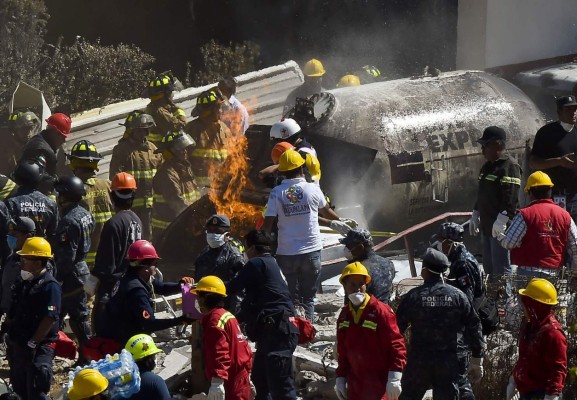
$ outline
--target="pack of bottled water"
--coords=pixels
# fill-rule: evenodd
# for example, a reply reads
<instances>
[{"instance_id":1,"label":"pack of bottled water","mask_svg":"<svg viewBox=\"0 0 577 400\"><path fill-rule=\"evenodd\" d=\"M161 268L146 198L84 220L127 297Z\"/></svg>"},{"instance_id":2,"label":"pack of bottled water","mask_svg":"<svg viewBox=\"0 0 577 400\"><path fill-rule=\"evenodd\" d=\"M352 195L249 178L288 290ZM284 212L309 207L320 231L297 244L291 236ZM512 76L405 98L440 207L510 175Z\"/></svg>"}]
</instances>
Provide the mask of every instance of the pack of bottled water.
<instances>
[{"instance_id":1,"label":"pack of bottled water","mask_svg":"<svg viewBox=\"0 0 577 400\"><path fill-rule=\"evenodd\" d=\"M108 391L112 400L118 400L128 398L139 391L140 387L140 376L138 367L134 361L132 356L127 350L123 349L120 354L108 355L104 358L98 361L92 361L88 366L78 367L73 371L69 371L69 380L66 392L72 386L74 378L82 369L96 369L109 381Z\"/></svg>"}]
</instances>

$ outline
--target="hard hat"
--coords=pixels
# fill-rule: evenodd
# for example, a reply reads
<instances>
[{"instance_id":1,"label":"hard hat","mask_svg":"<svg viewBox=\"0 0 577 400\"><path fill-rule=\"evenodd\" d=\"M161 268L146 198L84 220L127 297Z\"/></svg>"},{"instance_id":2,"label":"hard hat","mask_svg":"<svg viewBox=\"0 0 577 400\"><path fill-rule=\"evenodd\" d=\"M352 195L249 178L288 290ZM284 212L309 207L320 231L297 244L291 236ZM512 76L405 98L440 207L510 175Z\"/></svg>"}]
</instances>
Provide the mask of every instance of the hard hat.
<instances>
[{"instance_id":1,"label":"hard hat","mask_svg":"<svg viewBox=\"0 0 577 400\"><path fill-rule=\"evenodd\" d=\"M175 91L175 79L171 71L167 71L160 74L150 81L145 91L145 96L150 97L162 93Z\"/></svg>"},{"instance_id":2,"label":"hard hat","mask_svg":"<svg viewBox=\"0 0 577 400\"><path fill-rule=\"evenodd\" d=\"M541 171L536 171L529 176L525 186L524 191L527 192L534 187L553 187L554 185L552 181L549 176L545 173Z\"/></svg>"},{"instance_id":3,"label":"hard hat","mask_svg":"<svg viewBox=\"0 0 577 400\"><path fill-rule=\"evenodd\" d=\"M68 400L81 400L91 398L91 397L102 393L108 388L109 382L98 370L89 368L79 371L75 377L72 386L67 394Z\"/></svg>"},{"instance_id":4,"label":"hard hat","mask_svg":"<svg viewBox=\"0 0 577 400\"><path fill-rule=\"evenodd\" d=\"M46 121L48 127L51 127L67 138L70 137L71 122L71 118L67 115L62 113L55 113L50 116Z\"/></svg>"},{"instance_id":5,"label":"hard hat","mask_svg":"<svg viewBox=\"0 0 577 400\"><path fill-rule=\"evenodd\" d=\"M140 261L148 259L160 259L153 245L149 241L145 240L137 240L129 246L127 253L127 259L131 261Z\"/></svg>"},{"instance_id":6,"label":"hard hat","mask_svg":"<svg viewBox=\"0 0 577 400\"><path fill-rule=\"evenodd\" d=\"M212 276L206 276L201 278L193 292L194 293L202 292L218 294L224 297L227 297L226 291L226 287L223 281L219 277L210 275Z\"/></svg>"},{"instance_id":7,"label":"hard hat","mask_svg":"<svg viewBox=\"0 0 577 400\"><path fill-rule=\"evenodd\" d=\"M439 230L434 236L434 240L443 240L447 239L456 242L462 242L464 234L464 228L459 224L452 222L446 222L441 224Z\"/></svg>"},{"instance_id":8,"label":"hard hat","mask_svg":"<svg viewBox=\"0 0 577 400\"><path fill-rule=\"evenodd\" d=\"M306 162L301 155L295 150L286 150L281 156L279 160L279 166L278 170L281 172L290 171L300 167Z\"/></svg>"},{"instance_id":9,"label":"hard hat","mask_svg":"<svg viewBox=\"0 0 577 400\"><path fill-rule=\"evenodd\" d=\"M32 237L27 239L26 239L21 250L17 251L16 253L21 256L37 257L44 258L52 258L52 254L51 247L48 241L41 237Z\"/></svg>"},{"instance_id":10,"label":"hard hat","mask_svg":"<svg viewBox=\"0 0 577 400\"><path fill-rule=\"evenodd\" d=\"M125 348L128 352L130 352L135 362L141 360L146 357L162 352L156 345L152 337L146 334L138 334L131 337L126 343Z\"/></svg>"},{"instance_id":11,"label":"hard hat","mask_svg":"<svg viewBox=\"0 0 577 400\"><path fill-rule=\"evenodd\" d=\"M344 268L340 278L339 277L339 281L342 285L344 280L347 276L356 275L365 276L366 280L366 284L371 283L371 278L365 266L359 262L354 262L349 264Z\"/></svg>"},{"instance_id":12,"label":"hard hat","mask_svg":"<svg viewBox=\"0 0 577 400\"><path fill-rule=\"evenodd\" d=\"M317 157L309 153L306 153L305 163L313 181L320 181L321 177L321 170L320 163Z\"/></svg>"},{"instance_id":13,"label":"hard hat","mask_svg":"<svg viewBox=\"0 0 577 400\"><path fill-rule=\"evenodd\" d=\"M305 76L312 77L320 77L324 75L326 71L325 70L322 64L319 60L315 59L310 59L305 65L303 69L303 72Z\"/></svg>"},{"instance_id":14,"label":"hard hat","mask_svg":"<svg viewBox=\"0 0 577 400\"><path fill-rule=\"evenodd\" d=\"M120 172L115 175L112 180L111 185L111 190L137 190L136 182L134 178L131 174L124 172Z\"/></svg>"},{"instance_id":15,"label":"hard hat","mask_svg":"<svg viewBox=\"0 0 577 400\"><path fill-rule=\"evenodd\" d=\"M63 176L58 178L58 179L54 185L54 188L58 195L71 200L72 201L80 201L86 194L84 183L81 179L75 176Z\"/></svg>"},{"instance_id":16,"label":"hard hat","mask_svg":"<svg viewBox=\"0 0 577 400\"><path fill-rule=\"evenodd\" d=\"M271 127L270 134L270 139L285 139L297 134L301 131L301 128L297 122L293 119L289 118L286 118L281 121L276 123Z\"/></svg>"},{"instance_id":17,"label":"hard hat","mask_svg":"<svg viewBox=\"0 0 577 400\"><path fill-rule=\"evenodd\" d=\"M285 151L290 149L294 150L295 148L293 145L287 142L278 142L273 148L271 152L271 158L274 163L274 164L278 164L279 162L280 157Z\"/></svg>"},{"instance_id":18,"label":"hard hat","mask_svg":"<svg viewBox=\"0 0 577 400\"><path fill-rule=\"evenodd\" d=\"M94 144L87 140L80 140L74 144L68 157L70 159L76 158L77 159L85 160L90 162L99 161L103 159L101 155L97 150Z\"/></svg>"},{"instance_id":19,"label":"hard hat","mask_svg":"<svg viewBox=\"0 0 577 400\"><path fill-rule=\"evenodd\" d=\"M541 278L532 278L525 289L520 289L519 292L520 295L526 296L538 302L548 305L554 305L558 304L557 297L557 292L555 288L552 283L545 279Z\"/></svg>"},{"instance_id":20,"label":"hard hat","mask_svg":"<svg viewBox=\"0 0 577 400\"><path fill-rule=\"evenodd\" d=\"M26 126L40 126L40 121L36 114L30 111L18 111L9 116L9 127L14 129Z\"/></svg>"},{"instance_id":21,"label":"hard hat","mask_svg":"<svg viewBox=\"0 0 577 400\"><path fill-rule=\"evenodd\" d=\"M370 65L366 65L361 68L367 73L367 74L375 78L379 77L381 74L379 69L374 66Z\"/></svg>"},{"instance_id":22,"label":"hard hat","mask_svg":"<svg viewBox=\"0 0 577 400\"><path fill-rule=\"evenodd\" d=\"M211 106L216 105L221 101L219 94L214 90L207 90L198 96L196 101L196 105L202 108L203 107L207 107Z\"/></svg>"},{"instance_id":23,"label":"hard hat","mask_svg":"<svg viewBox=\"0 0 577 400\"><path fill-rule=\"evenodd\" d=\"M359 77L355 75L350 74L342 77L339 81L337 85L337 87L349 87L362 85L361 84Z\"/></svg>"},{"instance_id":24,"label":"hard hat","mask_svg":"<svg viewBox=\"0 0 577 400\"><path fill-rule=\"evenodd\" d=\"M126 118L124 124L120 124L130 129L149 129L156 126L153 117L148 114L138 111L134 111L129 113Z\"/></svg>"},{"instance_id":25,"label":"hard hat","mask_svg":"<svg viewBox=\"0 0 577 400\"><path fill-rule=\"evenodd\" d=\"M186 149L191 146L196 146L196 142L187 134L181 130L179 131L171 132L165 135L162 139L159 148L154 153L161 153L166 150L173 152L178 152Z\"/></svg>"},{"instance_id":26,"label":"hard hat","mask_svg":"<svg viewBox=\"0 0 577 400\"><path fill-rule=\"evenodd\" d=\"M43 167L39 163L32 160L22 160L16 167L11 177L14 182L18 185L28 187L36 187L41 180L43 173Z\"/></svg>"}]
</instances>

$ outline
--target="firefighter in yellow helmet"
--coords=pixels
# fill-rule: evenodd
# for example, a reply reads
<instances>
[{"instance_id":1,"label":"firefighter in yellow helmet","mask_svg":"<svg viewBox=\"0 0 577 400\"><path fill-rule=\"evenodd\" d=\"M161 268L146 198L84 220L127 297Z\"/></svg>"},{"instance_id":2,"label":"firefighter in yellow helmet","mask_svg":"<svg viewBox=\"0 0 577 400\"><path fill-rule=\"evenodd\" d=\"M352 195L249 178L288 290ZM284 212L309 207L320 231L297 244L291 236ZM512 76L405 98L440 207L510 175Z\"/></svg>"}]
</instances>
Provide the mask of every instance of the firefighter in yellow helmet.
<instances>
[{"instance_id":1,"label":"firefighter in yellow helmet","mask_svg":"<svg viewBox=\"0 0 577 400\"><path fill-rule=\"evenodd\" d=\"M192 116L197 118L186 125L185 132L190 135L196 143L196 147L191 154L191 161L197 184L201 187L210 188L210 178L209 174L211 166L213 166L224 161L227 157L227 153L226 144L233 135L229 128L220 120L222 99L216 91L212 90L208 90L200 94L197 100L195 108L192 111Z\"/></svg>"},{"instance_id":2,"label":"firefighter in yellow helmet","mask_svg":"<svg viewBox=\"0 0 577 400\"><path fill-rule=\"evenodd\" d=\"M184 110L176 105L173 101L173 94L177 81L170 71L160 74L150 81L145 91L145 95L150 98L150 102L146 107L145 112L153 117L155 125L151 130L147 139L158 145L166 134L170 132L177 131L184 128L186 124L186 114Z\"/></svg>"},{"instance_id":3,"label":"firefighter in yellow helmet","mask_svg":"<svg viewBox=\"0 0 577 400\"><path fill-rule=\"evenodd\" d=\"M81 201L81 205L91 213L95 221L95 226L90 238L91 245L89 251L86 256L85 260L90 270L93 268L101 233L105 222L113 216L114 211L114 207L110 198L110 181L95 177L98 170L98 164L103 158L97 150L95 146L92 142L85 140L80 140L74 144L69 155L66 155L70 161L68 165L74 174L85 183L86 194Z\"/></svg>"},{"instance_id":4,"label":"firefighter in yellow helmet","mask_svg":"<svg viewBox=\"0 0 577 400\"><path fill-rule=\"evenodd\" d=\"M283 109L283 114L286 114L295 104L297 98L306 98L313 94L322 92L324 89L322 86L322 78L325 73L326 72L322 63L316 59L312 59L307 62L303 68L304 79L304 83L289 93L285 102Z\"/></svg>"},{"instance_id":5,"label":"firefighter in yellow helmet","mask_svg":"<svg viewBox=\"0 0 577 400\"><path fill-rule=\"evenodd\" d=\"M151 239L151 215L153 204L153 179L162 161L162 155L155 153L157 147L146 138L149 132L155 125L153 118L149 115L138 111L133 111L128 115L124 124L126 128L125 136L119 140L118 144L113 149L109 172L111 181L118 172L126 172L132 175L136 181L137 189L131 209L137 214L142 223L142 238L147 240Z\"/></svg>"},{"instance_id":6,"label":"firefighter in yellow helmet","mask_svg":"<svg viewBox=\"0 0 577 400\"><path fill-rule=\"evenodd\" d=\"M195 145L194 140L187 134L182 131L177 131L165 135L157 152L163 152L165 160L158 170L153 180L154 196L154 202L152 214L153 241L158 240L169 225L183 210L200 198L200 193L195 182L189 155Z\"/></svg>"},{"instance_id":7,"label":"firefighter in yellow helmet","mask_svg":"<svg viewBox=\"0 0 577 400\"><path fill-rule=\"evenodd\" d=\"M0 173L9 176L14 170L24 147L28 140L39 132L41 128L41 124L39 119L33 112L27 111L16 111L9 116L8 123L8 130L7 135L3 137L3 157L0 158Z\"/></svg>"}]
</instances>

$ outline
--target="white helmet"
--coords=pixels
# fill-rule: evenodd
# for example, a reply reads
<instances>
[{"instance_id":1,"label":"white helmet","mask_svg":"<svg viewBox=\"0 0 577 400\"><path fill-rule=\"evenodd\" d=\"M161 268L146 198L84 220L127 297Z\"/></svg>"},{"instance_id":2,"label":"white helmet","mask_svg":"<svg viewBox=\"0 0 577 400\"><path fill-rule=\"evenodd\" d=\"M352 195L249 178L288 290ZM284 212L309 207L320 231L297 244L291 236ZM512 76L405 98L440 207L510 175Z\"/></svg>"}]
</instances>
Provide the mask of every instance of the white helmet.
<instances>
[{"instance_id":1,"label":"white helmet","mask_svg":"<svg viewBox=\"0 0 577 400\"><path fill-rule=\"evenodd\" d=\"M270 134L270 139L286 139L302 131L299 125L295 120L290 118L286 118L281 121L276 123L271 127Z\"/></svg>"}]
</instances>

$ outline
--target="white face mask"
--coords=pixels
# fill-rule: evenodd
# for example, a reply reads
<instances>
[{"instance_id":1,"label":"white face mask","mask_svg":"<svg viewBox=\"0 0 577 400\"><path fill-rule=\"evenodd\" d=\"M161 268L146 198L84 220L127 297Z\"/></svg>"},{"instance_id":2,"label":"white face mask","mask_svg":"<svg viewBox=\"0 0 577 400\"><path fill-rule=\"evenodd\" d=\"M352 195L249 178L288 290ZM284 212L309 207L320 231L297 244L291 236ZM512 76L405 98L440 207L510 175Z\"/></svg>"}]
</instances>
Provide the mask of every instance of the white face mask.
<instances>
[{"instance_id":1,"label":"white face mask","mask_svg":"<svg viewBox=\"0 0 577 400\"><path fill-rule=\"evenodd\" d=\"M350 250L345 246L343 249L343 253L344 257L348 260L352 260L353 258L353 256Z\"/></svg>"},{"instance_id":2,"label":"white face mask","mask_svg":"<svg viewBox=\"0 0 577 400\"><path fill-rule=\"evenodd\" d=\"M21 278L26 281L29 281L33 279L34 277L34 275L30 272L23 270L21 270Z\"/></svg>"},{"instance_id":3,"label":"white face mask","mask_svg":"<svg viewBox=\"0 0 577 400\"><path fill-rule=\"evenodd\" d=\"M227 233L220 234L216 233L208 233L206 234L206 238L208 245L212 248L217 248L222 246L225 244L226 240Z\"/></svg>"},{"instance_id":4,"label":"white face mask","mask_svg":"<svg viewBox=\"0 0 577 400\"><path fill-rule=\"evenodd\" d=\"M356 293L350 294L348 297L348 298L354 306L360 306L363 302L365 299L365 293L357 292Z\"/></svg>"},{"instance_id":5,"label":"white face mask","mask_svg":"<svg viewBox=\"0 0 577 400\"><path fill-rule=\"evenodd\" d=\"M573 129L574 125L572 124L567 123L560 121L559 121L561 125L566 132L570 132Z\"/></svg>"}]
</instances>

